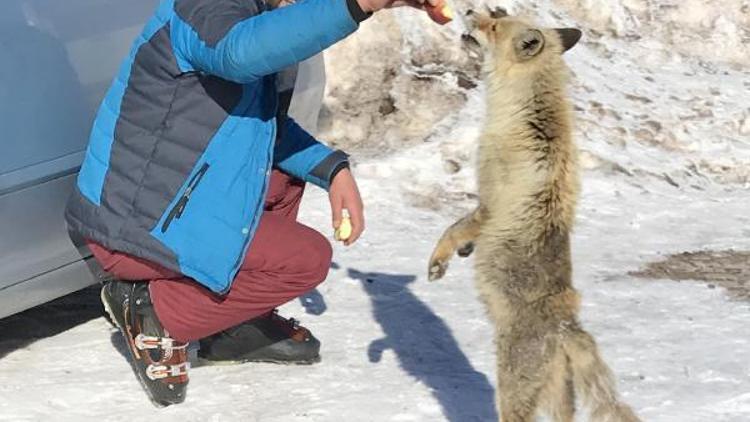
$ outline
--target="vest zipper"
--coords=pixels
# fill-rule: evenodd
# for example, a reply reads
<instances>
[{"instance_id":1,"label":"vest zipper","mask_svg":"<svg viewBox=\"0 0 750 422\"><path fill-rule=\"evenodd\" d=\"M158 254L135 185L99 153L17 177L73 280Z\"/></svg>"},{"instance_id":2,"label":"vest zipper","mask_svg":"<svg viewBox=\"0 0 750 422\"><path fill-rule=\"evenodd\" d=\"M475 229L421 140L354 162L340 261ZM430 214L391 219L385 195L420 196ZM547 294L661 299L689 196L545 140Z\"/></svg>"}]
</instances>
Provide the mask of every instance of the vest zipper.
<instances>
[{"instance_id":1,"label":"vest zipper","mask_svg":"<svg viewBox=\"0 0 750 422\"><path fill-rule=\"evenodd\" d=\"M204 163L195 175L191 178L185 191L173 208L170 211L161 228L161 232L165 233L174 219L179 219L181 216L194 190L198 185L209 168L211 166L207 163Z\"/></svg>"}]
</instances>

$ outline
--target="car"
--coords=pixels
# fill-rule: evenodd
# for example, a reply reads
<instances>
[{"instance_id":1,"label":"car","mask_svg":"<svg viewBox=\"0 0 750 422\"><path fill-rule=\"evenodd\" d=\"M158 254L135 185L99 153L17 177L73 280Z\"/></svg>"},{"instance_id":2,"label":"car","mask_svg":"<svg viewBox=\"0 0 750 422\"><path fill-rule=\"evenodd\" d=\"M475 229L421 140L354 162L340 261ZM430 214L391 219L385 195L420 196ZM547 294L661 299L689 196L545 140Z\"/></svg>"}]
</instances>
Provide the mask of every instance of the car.
<instances>
[{"instance_id":1,"label":"car","mask_svg":"<svg viewBox=\"0 0 750 422\"><path fill-rule=\"evenodd\" d=\"M96 111L123 59L157 5L158 0L5 0L0 18L0 169L0 319L94 284L106 276L94 261L82 240L69 233L63 217L66 203L75 185ZM309 132L315 134L325 81L325 75L322 54L301 63L289 113Z\"/></svg>"},{"instance_id":2,"label":"car","mask_svg":"<svg viewBox=\"0 0 750 422\"><path fill-rule=\"evenodd\" d=\"M157 0L5 0L0 15L0 172L0 319L96 283L96 272L90 271L88 250L70 239L63 217L66 202L74 186L88 140L88 135L96 110L123 58L157 4Z\"/></svg>"}]
</instances>

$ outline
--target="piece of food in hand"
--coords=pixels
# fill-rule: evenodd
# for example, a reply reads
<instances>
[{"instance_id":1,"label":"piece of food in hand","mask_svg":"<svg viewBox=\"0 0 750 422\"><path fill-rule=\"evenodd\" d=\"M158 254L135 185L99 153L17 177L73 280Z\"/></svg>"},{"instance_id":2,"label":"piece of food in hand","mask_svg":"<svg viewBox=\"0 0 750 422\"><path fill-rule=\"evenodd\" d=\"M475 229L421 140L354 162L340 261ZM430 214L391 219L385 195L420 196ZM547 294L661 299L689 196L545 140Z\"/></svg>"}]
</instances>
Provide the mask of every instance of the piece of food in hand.
<instances>
[{"instance_id":1,"label":"piece of food in hand","mask_svg":"<svg viewBox=\"0 0 750 422\"><path fill-rule=\"evenodd\" d=\"M437 5L433 6L428 3L425 3L425 9L431 19L440 25L444 25L453 20L453 11L449 5L447 4L445 0L440 0Z\"/></svg>"},{"instance_id":2,"label":"piece of food in hand","mask_svg":"<svg viewBox=\"0 0 750 422\"><path fill-rule=\"evenodd\" d=\"M352 233L352 229L351 220L347 213L343 217L341 222L339 226L335 231L334 236L337 241L344 241L348 240Z\"/></svg>"}]
</instances>

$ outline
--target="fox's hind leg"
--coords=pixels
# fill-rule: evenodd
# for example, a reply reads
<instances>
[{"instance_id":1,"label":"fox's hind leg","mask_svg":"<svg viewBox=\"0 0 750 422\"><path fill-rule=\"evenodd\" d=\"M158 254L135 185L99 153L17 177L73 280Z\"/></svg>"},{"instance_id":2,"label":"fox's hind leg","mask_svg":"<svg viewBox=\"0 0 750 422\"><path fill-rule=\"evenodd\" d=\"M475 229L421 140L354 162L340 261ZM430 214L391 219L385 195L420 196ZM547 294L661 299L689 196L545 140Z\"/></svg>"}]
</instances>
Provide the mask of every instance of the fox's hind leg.
<instances>
[{"instance_id":1,"label":"fox's hind leg","mask_svg":"<svg viewBox=\"0 0 750 422\"><path fill-rule=\"evenodd\" d=\"M543 341L538 338L518 338L512 339L504 337L498 339L498 396L497 401L502 422L534 422L547 381L547 373L549 369L549 363L545 355Z\"/></svg>"},{"instance_id":2,"label":"fox's hind leg","mask_svg":"<svg viewBox=\"0 0 750 422\"><path fill-rule=\"evenodd\" d=\"M564 352L560 347L550 369L548 382L544 392L544 405L553 421L558 422L573 422L575 413L575 392L569 360Z\"/></svg>"},{"instance_id":3,"label":"fox's hind leg","mask_svg":"<svg viewBox=\"0 0 750 422\"><path fill-rule=\"evenodd\" d=\"M433 281L443 277L448 267L448 263L454 252L458 252L459 255L463 257L469 256L473 251L474 246L473 243L479 234L484 212L480 205L475 211L460 219L446 230L436 245L429 261L428 272L429 280Z\"/></svg>"}]
</instances>

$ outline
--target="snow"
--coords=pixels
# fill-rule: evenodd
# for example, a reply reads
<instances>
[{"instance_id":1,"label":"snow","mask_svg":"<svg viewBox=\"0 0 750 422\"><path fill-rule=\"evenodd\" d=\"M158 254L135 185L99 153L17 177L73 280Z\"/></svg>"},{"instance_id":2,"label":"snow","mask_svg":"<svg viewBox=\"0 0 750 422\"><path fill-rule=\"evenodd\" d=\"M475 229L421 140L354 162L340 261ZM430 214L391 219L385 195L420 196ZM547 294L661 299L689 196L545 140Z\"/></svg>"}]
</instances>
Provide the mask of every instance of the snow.
<instances>
[{"instance_id":1,"label":"snow","mask_svg":"<svg viewBox=\"0 0 750 422\"><path fill-rule=\"evenodd\" d=\"M188 400L183 405L157 410L150 405L122 355L124 344L102 317L15 350L0 360L0 420L145 420L154 416L164 420L339 421L422 421L427 420L492 421L494 377L491 328L474 293L470 261L455 261L446 279L433 284L425 280L426 259L436 238L451 219L438 212L411 207L392 194L395 187L384 178L362 177L361 185L368 205L368 233L361 243L349 250L337 245L335 263L328 279L313 296L286 306L282 313L299 317L323 340L322 363L310 367L276 366L267 363L192 369ZM750 419L750 308L747 303L731 301L721 289L710 289L701 284L635 279L626 274L645 261L668 252L706 248L749 248L750 239L737 228L747 226L747 194L647 192L623 178L606 179L587 173L574 243L576 283L583 296L582 320L596 337L605 357L617 375L621 393L646 421L744 421ZM324 193L311 190L304 205L303 220L325 232L330 232Z\"/></svg>"},{"instance_id":2,"label":"snow","mask_svg":"<svg viewBox=\"0 0 750 422\"><path fill-rule=\"evenodd\" d=\"M453 28L431 28L427 35L414 29L425 22L409 11L394 11L364 25L361 37L345 41L359 48L371 47L384 58L361 67L337 46L327 59L329 87L325 104L331 114L322 138L357 150L355 171L365 200L368 223L366 235L352 249L335 245L335 263L326 282L314 293L281 309L284 315L299 317L322 341L323 362L312 366L279 366L268 364L194 368L185 404L155 410L141 390L125 358L124 343L103 318L82 319L75 309L61 313L58 329L34 342L0 338L0 421L70 420L279 421L486 421L496 419L493 331L475 294L471 259L454 261L445 279L431 284L426 279L426 261L441 230L474 205L474 141L482 121L482 84L473 89L456 87L459 70L471 74L455 45L447 45L443 55L435 44L450 39ZM571 91L577 110L579 144L585 169L573 245L575 282L583 297L582 319L616 375L621 394L645 421L750 421L750 305L703 283L636 278L627 274L672 253L700 250L750 250L750 139L750 83L747 30L747 12L721 13L721 6L749 7L745 1L684 2L540 0L508 3L514 10L531 12L550 25L576 24L595 29L566 57L573 72ZM310 188L303 206L302 221L332 235L325 193ZM396 110L379 120L350 110L375 108L389 95ZM41 316L58 308L41 307L19 321L51 323L55 318ZM442 69L429 83L413 77L437 68ZM703 33L730 34L724 44L713 37L696 40ZM417 55L415 46L424 46L416 63L401 54ZM375 36L385 27L387 43ZM78 301L95 300L95 295L83 294ZM397 71L387 83L380 76Z\"/></svg>"}]
</instances>

